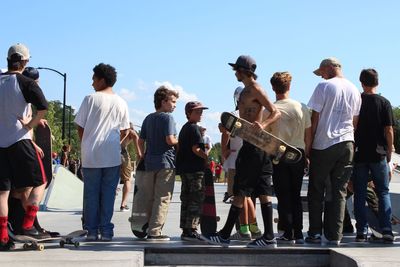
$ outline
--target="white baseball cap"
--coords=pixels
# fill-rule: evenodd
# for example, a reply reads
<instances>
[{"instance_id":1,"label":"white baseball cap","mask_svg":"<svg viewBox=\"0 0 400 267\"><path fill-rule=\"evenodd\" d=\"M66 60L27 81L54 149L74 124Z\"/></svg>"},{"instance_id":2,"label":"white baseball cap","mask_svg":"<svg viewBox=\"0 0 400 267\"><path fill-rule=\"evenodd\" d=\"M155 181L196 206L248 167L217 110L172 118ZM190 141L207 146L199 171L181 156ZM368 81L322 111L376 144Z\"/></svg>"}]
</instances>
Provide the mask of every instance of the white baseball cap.
<instances>
[{"instance_id":1,"label":"white baseball cap","mask_svg":"<svg viewBox=\"0 0 400 267\"><path fill-rule=\"evenodd\" d=\"M24 45L20 43L17 43L9 48L8 53L8 57L6 57L10 60L12 57L12 56L16 54L20 56L22 58L19 60L29 60L30 56L29 49Z\"/></svg>"}]
</instances>

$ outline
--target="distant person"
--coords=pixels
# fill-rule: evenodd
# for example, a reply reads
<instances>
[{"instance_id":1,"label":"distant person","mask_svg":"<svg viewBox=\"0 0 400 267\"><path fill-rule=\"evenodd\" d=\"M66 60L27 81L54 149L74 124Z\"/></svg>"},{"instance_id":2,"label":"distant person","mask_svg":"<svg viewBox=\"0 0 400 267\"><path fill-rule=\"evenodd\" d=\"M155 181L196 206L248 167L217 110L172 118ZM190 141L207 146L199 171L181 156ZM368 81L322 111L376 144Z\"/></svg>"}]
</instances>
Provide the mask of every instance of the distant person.
<instances>
[{"instance_id":1,"label":"distant person","mask_svg":"<svg viewBox=\"0 0 400 267\"><path fill-rule=\"evenodd\" d=\"M40 237L40 233L33 227L34 222L47 181L45 173L41 167L42 163L41 159L32 142L32 138L30 133L31 129L37 126L46 113L48 104L41 89L35 81L22 75L23 72L30 59L30 54L28 48L22 44L16 44L9 48L7 57L8 67L8 72L0 74L0 169L2 170L0 176L0 250L9 250L14 248L14 243L9 239L7 226L8 222L8 200L11 188L18 189L28 187L33 187L29 194L22 200L25 212L22 226L23 234L35 237ZM22 120L30 110L30 103L37 108L37 113L28 121Z\"/></svg>"},{"instance_id":2,"label":"distant person","mask_svg":"<svg viewBox=\"0 0 400 267\"><path fill-rule=\"evenodd\" d=\"M215 182L219 182L222 172L222 165L218 162L217 161L215 168Z\"/></svg>"},{"instance_id":3,"label":"distant person","mask_svg":"<svg viewBox=\"0 0 400 267\"><path fill-rule=\"evenodd\" d=\"M96 92L85 97L75 118L75 122L78 126L78 132L81 142L82 167L84 186L84 196L83 216L85 228L88 232L87 241L94 241L98 239L98 233L100 233L102 241L111 241L114 234L114 225L111 221L113 215L116 189L119 181L121 160L120 135L124 135L129 127L129 116L127 103L121 97L114 93L113 88L117 78L117 74L115 68L107 64L101 63L93 68L92 86Z\"/></svg>"},{"instance_id":4,"label":"distant person","mask_svg":"<svg viewBox=\"0 0 400 267\"><path fill-rule=\"evenodd\" d=\"M198 124L202 118L203 110L208 109L201 103L197 101L190 101L185 106L185 113L188 121L184 124L179 133L179 147L177 155L177 174L179 174L182 182L180 200L181 198L180 225L182 232L181 239L187 241L192 241L199 240L200 236L197 231L199 226L203 203L205 195L205 170L208 166L208 154L206 153L205 146Z\"/></svg>"},{"instance_id":5,"label":"distant person","mask_svg":"<svg viewBox=\"0 0 400 267\"><path fill-rule=\"evenodd\" d=\"M324 229L325 237L331 245L339 245L343 235L342 233L347 191L347 185L352 172L354 149L354 131L357 125L361 102L361 96L355 85L344 78L340 62L335 58L328 58L321 61L319 68L313 73L326 80L319 83L314 91L308 104L312 112L311 118L312 126L312 149L310 153L310 165L308 190L309 224L308 237L304 240L309 243L321 243L322 227L322 218L324 195L326 188L326 180L330 179L332 199L331 210L332 219L326 224L328 229Z\"/></svg>"},{"instance_id":6,"label":"distant person","mask_svg":"<svg viewBox=\"0 0 400 267\"><path fill-rule=\"evenodd\" d=\"M120 211L129 211L129 206L127 205L128 199L129 194L131 190L132 176L134 169L132 163L131 158L128 151L128 145L133 142L135 149L137 153L137 157L140 159L142 156L140 153L138 146L138 141L139 137L133 127L133 123L130 123L130 127L127 131L125 136L122 136L121 145L121 155L122 161L120 173L120 183L123 184L122 192L122 196L120 208Z\"/></svg>"},{"instance_id":7,"label":"distant person","mask_svg":"<svg viewBox=\"0 0 400 267\"><path fill-rule=\"evenodd\" d=\"M301 190L303 181L304 171L308 166L307 162L309 154L311 142L311 125L310 112L307 106L289 97L291 87L292 75L288 72L277 72L269 79L276 96L276 102L273 103L281 113L281 118L271 125L271 133L280 138L289 144L294 146L300 150L302 154L302 158L298 163L292 164L288 164L282 161L278 164L273 166L273 183L278 202L279 225L282 226L283 234L277 238L278 242L304 244L302 229L303 229L303 216L301 196Z\"/></svg>"},{"instance_id":8,"label":"distant person","mask_svg":"<svg viewBox=\"0 0 400 267\"><path fill-rule=\"evenodd\" d=\"M264 232L263 236L247 244L247 247L264 248L272 248L276 247L276 242L273 231L272 184L272 163L268 154L264 151L249 143L244 140L236 161L236 174L234 180L234 199L232 204L224 227L217 233L209 235L203 235L202 238L206 240L211 244L223 246L229 246L230 241L229 238L236 221L242 211L244 203L246 197L254 196L259 197L261 204L261 211L264 223ZM238 106L240 117L252 123L252 127L256 129L262 129L279 119L280 113L268 98L262 87L256 82L257 76L255 73L256 67L256 63L254 59L249 56L238 56L236 63L228 63L234 68L236 79L244 84L244 89L241 93ZM262 122L262 112L265 107L270 113L269 117Z\"/></svg>"},{"instance_id":9,"label":"distant person","mask_svg":"<svg viewBox=\"0 0 400 267\"><path fill-rule=\"evenodd\" d=\"M355 132L355 160L353 186L354 192L354 208L357 232L356 241L360 242L364 242L368 240L368 228L365 203L367 195L367 186L370 179L372 180L376 194L379 200L378 217L383 236L383 241L387 243L393 243L394 239L391 221L392 211L389 191L390 171L388 164L390 163L393 149L394 132L393 131L394 121L392 107L390 101L377 93L379 82L377 70L371 69L363 69L360 75L360 80L363 90L361 95L362 101L359 119L358 126Z\"/></svg>"},{"instance_id":10,"label":"distant person","mask_svg":"<svg viewBox=\"0 0 400 267\"><path fill-rule=\"evenodd\" d=\"M70 164L69 159L69 155L71 150L71 146L69 145L63 145L62 148L61 159L61 163L63 166L68 168Z\"/></svg>"},{"instance_id":11,"label":"distant person","mask_svg":"<svg viewBox=\"0 0 400 267\"><path fill-rule=\"evenodd\" d=\"M155 112L147 115L142 124L139 141L139 145L140 155L144 155L144 160L145 170L144 174L136 178L142 180L137 182L143 186L137 189L151 193L139 200L141 204L147 206L145 215L148 219L147 241L169 241L170 237L162 234L162 230L165 223L173 193L175 180L175 147L178 143L176 127L175 121L172 114L176 107L176 103L179 96L177 92L169 89L165 86L160 86L154 94L154 102ZM140 231L142 228L134 230Z\"/></svg>"},{"instance_id":12,"label":"distant person","mask_svg":"<svg viewBox=\"0 0 400 267\"><path fill-rule=\"evenodd\" d=\"M200 131L204 141L206 152L208 154L209 154L212 148L212 144L210 136L206 134L206 128L201 126L198 127L200 127Z\"/></svg>"}]
</instances>

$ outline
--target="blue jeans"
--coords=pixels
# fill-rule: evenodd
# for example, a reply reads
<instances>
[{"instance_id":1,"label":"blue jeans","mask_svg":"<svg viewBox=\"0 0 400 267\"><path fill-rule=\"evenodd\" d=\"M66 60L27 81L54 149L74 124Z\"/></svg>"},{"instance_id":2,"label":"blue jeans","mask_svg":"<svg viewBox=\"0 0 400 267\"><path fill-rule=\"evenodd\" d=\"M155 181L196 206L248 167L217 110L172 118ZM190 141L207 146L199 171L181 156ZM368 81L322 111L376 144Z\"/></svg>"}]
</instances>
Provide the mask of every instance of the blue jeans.
<instances>
[{"instance_id":1,"label":"blue jeans","mask_svg":"<svg viewBox=\"0 0 400 267\"><path fill-rule=\"evenodd\" d=\"M367 208L365 204L367 195L367 184L371 177L375 186L375 190L379 200L378 216L380 226L383 232L392 232L391 217L392 213L391 208L391 204L389 192L389 170L387 165L386 158L381 161L374 163L355 163L354 168L354 177L353 181L354 193L354 206L357 234L366 234L368 229L368 224L366 216Z\"/></svg>"},{"instance_id":2,"label":"blue jeans","mask_svg":"<svg viewBox=\"0 0 400 267\"><path fill-rule=\"evenodd\" d=\"M97 235L99 231L103 237L113 237L113 231L114 225L111 221L113 215L116 190L119 181L120 171L120 166L114 166L116 167L100 168L82 168L84 180L84 203L83 207L84 215L84 228L88 231L88 235Z\"/></svg>"}]
</instances>

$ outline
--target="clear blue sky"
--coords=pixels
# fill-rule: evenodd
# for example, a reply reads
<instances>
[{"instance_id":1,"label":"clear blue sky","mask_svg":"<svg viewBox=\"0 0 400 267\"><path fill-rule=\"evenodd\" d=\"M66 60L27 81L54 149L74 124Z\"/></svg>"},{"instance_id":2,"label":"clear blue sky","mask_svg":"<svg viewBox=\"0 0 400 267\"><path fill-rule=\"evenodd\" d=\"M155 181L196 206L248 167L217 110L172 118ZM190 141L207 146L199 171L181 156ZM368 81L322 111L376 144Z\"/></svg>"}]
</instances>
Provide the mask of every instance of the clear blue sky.
<instances>
[{"instance_id":1,"label":"clear blue sky","mask_svg":"<svg viewBox=\"0 0 400 267\"><path fill-rule=\"evenodd\" d=\"M336 56L341 62L345 76L359 86L358 77L362 68L375 67L380 75L380 93L391 101L393 106L400 106L400 99L398 85L400 53L400 1L347 0L325 1L291 1L287 0L273 1L210 1L206 0L198 1L135 1L71 0L67 1L41 0L37 1L5 1L1 5L2 28L0 38L1 67L6 67L6 54L9 46L17 42L25 43L31 50L30 66L50 67L67 73L67 104L78 108L85 95L92 93L91 80L93 66L101 62L115 66L119 75L114 90L128 101L131 119L136 124L140 124L145 116L153 110L153 91L162 83L168 83L181 92L180 101L174 115L177 122L178 132L185 121L184 106L188 100L198 99L210 108L204 115L202 124L206 127L214 142L220 140L217 126L220 112L233 110L232 92L239 84L227 62L234 62L240 54L250 55L256 59L258 79L270 98L275 99L268 80L275 71L290 71L293 76L291 97L306 104L320 78L313 75L313 71L324 57ZM62 77L53 72L41 70L41 86L48 100L62 100Z\"/></svg>"}]
</instances>

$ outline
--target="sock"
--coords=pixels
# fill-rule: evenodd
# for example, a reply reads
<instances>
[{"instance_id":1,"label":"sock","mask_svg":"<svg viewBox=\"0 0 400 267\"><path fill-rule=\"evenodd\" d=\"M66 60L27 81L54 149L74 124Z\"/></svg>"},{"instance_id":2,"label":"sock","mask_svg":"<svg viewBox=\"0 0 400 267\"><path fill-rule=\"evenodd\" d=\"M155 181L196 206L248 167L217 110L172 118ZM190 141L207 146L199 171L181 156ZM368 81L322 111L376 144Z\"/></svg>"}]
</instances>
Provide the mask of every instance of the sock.
<instances>
[{"instance_id":1,"label":"sock","mask_svg":"<svg viewBox=\"0 0 400 267\"><path fill-rule=\"evenodd\" d=\"M274 238L273 227L273 213L272 202L268 202L266 203L261 203L261 211L263 219L264 225L264 235L263 235L267 240L271 240Z\"/></svg>"},{"instance_id":2,"label":"sock","mask_svg":"<svg viewBox=\"0 0 400 267\"><path fill-rule=\"evenodd\" d=\"M247 224L242 224L244 225L240 225L240 233L245 234L251 233L249 231L249 225Z\"/></svg>"},{"instance_id":3,"label":"sock","mask_svg":"<svg viewBox=\"0 0 400 267\"><path fill-rule=\"evenodd\" d=\"M256 221L255 223L250 223L249 228L251 233L257 233L261 232L259 228L258 229L258 225Z\"/></svg>"},{"instance_id":4,"label":"sock","mask_svg":"<svg viewBox=\"0 0 400 267\"><path fill-rule=\"evenodd\" d=\"M6 216L4 217L0 217L0 242L4 244L6 244L9 240L8 231L7 227L8 217Z\"/></svg>"},{"instance_id":5,"label":"sock","mask_svg":"<svg viewBox=\"0 0 400 267\"><path fill-rule=\"evenodd\" d=\"M24 230L31 229L34 223L35 218L37 213L40 207L31 205L29 206L28 206L26 211L25 214L22 227Z\"/></svg>"},{"instance_id":6,"label":"sock","mask_svg":"<svg viewBox=\"0 0 400 267\"><path fill-rule=\"evenodd\" d=\"M242 208L237 207L233 205L231 205L228 215L227 220L224 227L219 231L220 236L225 239L228 239L235 224L236 219L238 218L241 212Z\"/></svg>"}]
</instances>

